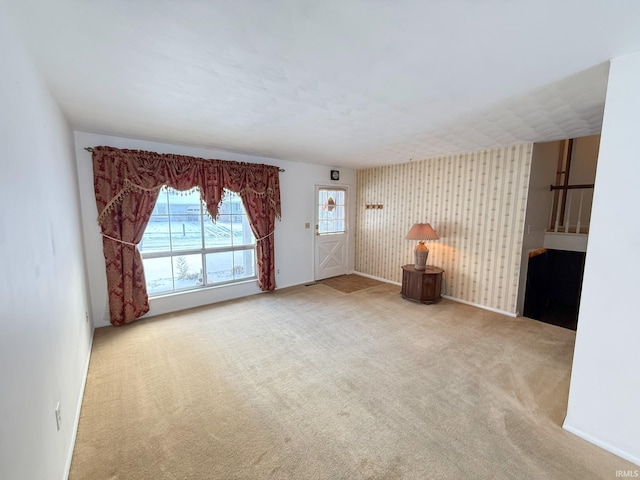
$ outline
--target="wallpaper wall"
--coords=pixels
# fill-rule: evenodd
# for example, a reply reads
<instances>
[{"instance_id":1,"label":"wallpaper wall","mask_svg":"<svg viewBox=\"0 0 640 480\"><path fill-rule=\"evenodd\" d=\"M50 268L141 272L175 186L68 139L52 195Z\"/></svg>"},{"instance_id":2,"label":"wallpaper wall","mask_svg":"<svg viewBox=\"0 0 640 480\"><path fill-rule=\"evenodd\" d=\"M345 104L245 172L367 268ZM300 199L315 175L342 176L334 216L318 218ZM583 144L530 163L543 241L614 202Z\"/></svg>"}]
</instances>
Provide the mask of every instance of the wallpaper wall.
<instances>
[{"instance_id":1,"label":"wallpaper wall","mask_svg":"<svg viewBox=\"0 0 640 480\"><path fill-rule=\"evenodd\" d=\"M532 144L522 144L389 166L360 170L357 175L357 201L355 271L401 283L401 266L412 263L415 243L404 238L410 227L417 222L430 223L439 235L439 240L426 242L430 251L427 264L444 268L443 294L471 303L510 313L516 313L519 274L532 149ZM366 208L367 205L382 205L382 208Z\"/></svg>"}]
</instances>

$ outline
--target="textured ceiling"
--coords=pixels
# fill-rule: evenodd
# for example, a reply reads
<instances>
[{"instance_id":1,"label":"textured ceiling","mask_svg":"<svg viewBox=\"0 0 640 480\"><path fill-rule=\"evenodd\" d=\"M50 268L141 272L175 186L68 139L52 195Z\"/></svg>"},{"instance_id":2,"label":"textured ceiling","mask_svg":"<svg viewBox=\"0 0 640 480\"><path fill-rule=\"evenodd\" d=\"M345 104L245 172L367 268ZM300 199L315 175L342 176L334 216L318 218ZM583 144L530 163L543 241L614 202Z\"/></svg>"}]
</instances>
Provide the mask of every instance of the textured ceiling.
<instances>
[{"instance_id":1,"label":"textured ceiling","mask_svg":"<svg viewBox=\"0 0 640 480\"><path fill-rule=\"evenodd\" d=\"M210 147L291 160L357 168L403 162L443 154L527 141L544 141L594 134L600 131L609 59L640 50L640 2L636 0L396 0L336 0L316 1L288 0L183 1L139 0L0 0L0 11L5 11L21 36L34 61L74 129L151 140Z\"/></svg>"}]
</instances>

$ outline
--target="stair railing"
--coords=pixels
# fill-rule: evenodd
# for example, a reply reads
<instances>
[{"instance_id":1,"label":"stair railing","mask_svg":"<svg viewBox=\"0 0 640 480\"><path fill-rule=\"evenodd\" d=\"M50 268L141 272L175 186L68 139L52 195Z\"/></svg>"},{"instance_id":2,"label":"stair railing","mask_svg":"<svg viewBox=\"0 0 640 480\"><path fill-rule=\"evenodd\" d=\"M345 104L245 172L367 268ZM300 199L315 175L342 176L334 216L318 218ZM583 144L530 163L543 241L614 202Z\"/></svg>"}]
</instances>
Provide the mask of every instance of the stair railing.
<instances>
[{"instance_id":1,"label":"stair railing","mask_svg":"<svg viewBox=\"0 0 640 480\"><path fill-rule=\"evenodd\" d=\"M550 189L556 196L551 207L549 225L549 231L556 233L581 233L583 204L585 204L584 195L585 190L594 188L594 184L578 184L576 185L551 185ZM571 220L571 206L573 198L573 190L580 190L579 206L575 226L575 232L570 232Z\"/></svg>"}]
</instances>

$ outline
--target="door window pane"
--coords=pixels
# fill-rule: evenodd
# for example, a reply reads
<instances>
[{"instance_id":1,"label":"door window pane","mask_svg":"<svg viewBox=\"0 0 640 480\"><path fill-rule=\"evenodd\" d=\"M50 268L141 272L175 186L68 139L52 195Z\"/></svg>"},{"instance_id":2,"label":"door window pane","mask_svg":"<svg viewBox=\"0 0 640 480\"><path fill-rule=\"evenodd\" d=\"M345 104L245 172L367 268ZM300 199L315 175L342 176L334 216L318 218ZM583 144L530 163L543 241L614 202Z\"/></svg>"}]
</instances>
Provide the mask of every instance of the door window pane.
<instances>
[{"instance_id":1,"label":"door window pane","mask_svg":"<svg viewBox=\"0 0 640 480\"><path fill-rule=\"evenodd\" d=\"M346 219L345 200L346 198L344 190L326 189L320 189L318 193L318 234L329 234L344 233L346 226L345 217Z\"/></svg>"}]
</instances>

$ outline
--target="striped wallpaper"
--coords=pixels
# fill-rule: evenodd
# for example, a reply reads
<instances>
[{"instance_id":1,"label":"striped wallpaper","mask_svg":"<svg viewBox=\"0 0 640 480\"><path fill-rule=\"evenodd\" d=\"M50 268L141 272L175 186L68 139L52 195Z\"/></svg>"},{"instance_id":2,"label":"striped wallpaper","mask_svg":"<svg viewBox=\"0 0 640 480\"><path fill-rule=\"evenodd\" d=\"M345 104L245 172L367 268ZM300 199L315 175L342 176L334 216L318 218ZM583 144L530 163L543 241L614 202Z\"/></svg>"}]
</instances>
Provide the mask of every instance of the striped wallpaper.
<instances>
[{"instance_id":1,"label":"striped wallpaper","mask_svg":"<svg viewBox=\"0 0 640 480\"><path fill-rule=\"evenodd\" d=\"M357 200L355 271L396 282L401 282L401 265L412 263L415 243L404 238L414 222L430 223L439 235L439 240L426 242L430 251L427 263L445 269L442 293L467 302L510 313L516 313L519 274L532 149L532 144L524 144L357 171ZM366 209L367 204L383 205L382 209Z\"/></svg>"}]
</instances>

